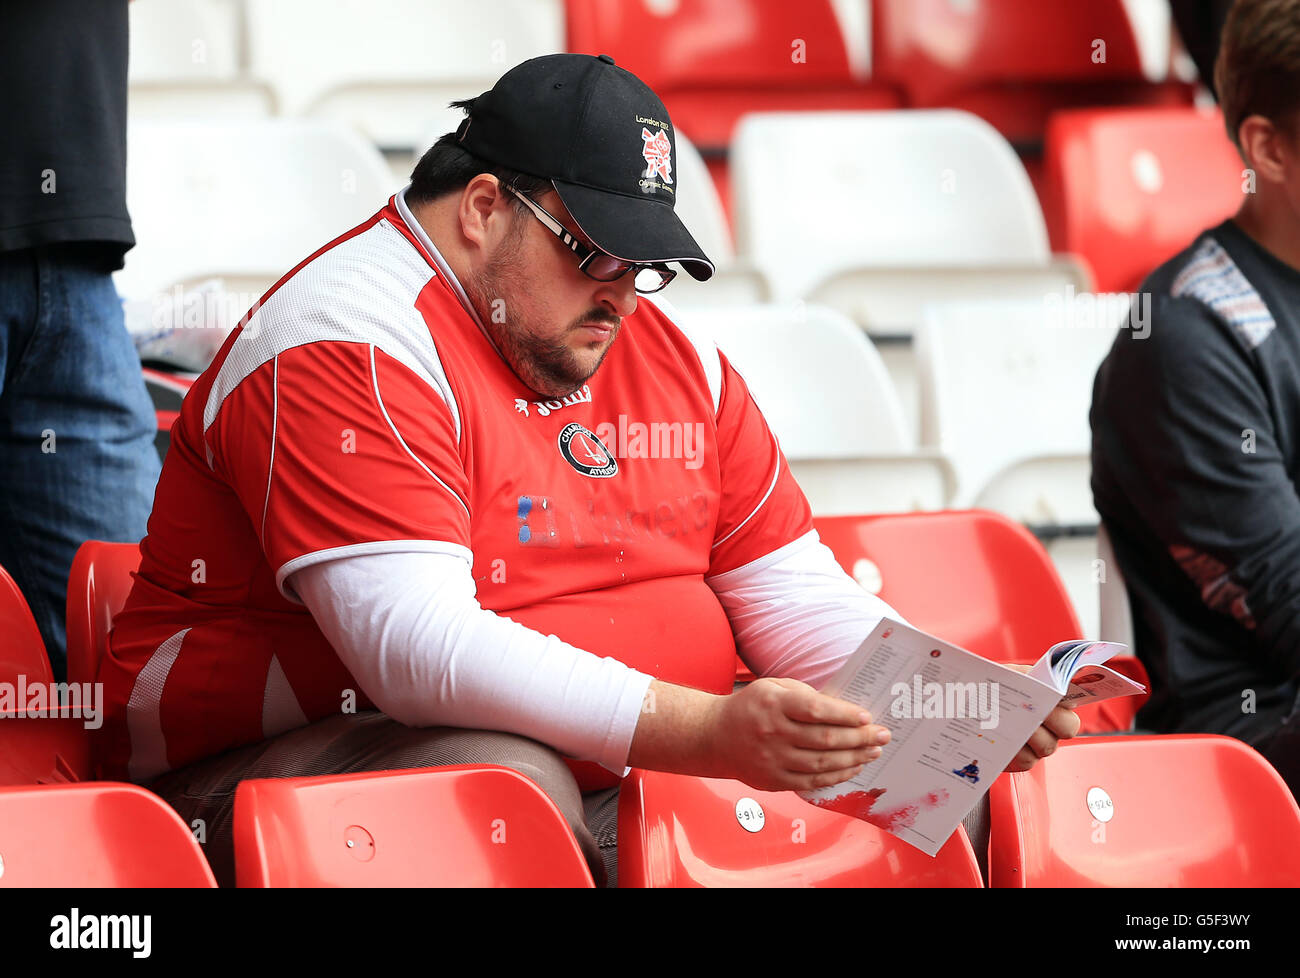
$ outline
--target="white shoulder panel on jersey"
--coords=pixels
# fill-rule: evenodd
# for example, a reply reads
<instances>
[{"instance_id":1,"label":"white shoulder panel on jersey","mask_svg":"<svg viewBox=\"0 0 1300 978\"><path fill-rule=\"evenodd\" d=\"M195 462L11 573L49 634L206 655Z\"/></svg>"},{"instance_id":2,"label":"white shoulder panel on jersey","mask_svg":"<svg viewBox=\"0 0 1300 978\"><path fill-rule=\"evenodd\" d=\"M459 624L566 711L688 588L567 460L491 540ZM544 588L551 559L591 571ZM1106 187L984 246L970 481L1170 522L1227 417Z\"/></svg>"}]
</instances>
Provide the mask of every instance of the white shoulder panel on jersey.
<instances>
[{"instance_id":1,"label":"white shoulder panel on jersey","mask_svg":"<svg viewBox=\"0 0 1300 978\"><path fill-rule=\"evenodd\" d=\"M649 301L657 308L689 339L696 351L706 375L716 415L720 404L721 380L721 366L717 346L708 331L692 321L691 316L685 316L674 306L658 294L638 296L638 301Z\"/></svg>"},{"instance_id":2,"label":"white shoulder panel on jersey","mask_svg":"<svg viewBox=\"0 0 1300 978\"><path fill-rule=\"evenodd\" d=\"M226 397L248 376L286 350L321 341L353 342L375 346L409 368L443 398L451 412L458 441L461 434L461 417L429 328L415 306L416 297L436 273L414 247L385 219L317 256L289 279L252 315L230 349L212 385L204 410L204 432L212 425Z\"/></svg>"}]
</instances>

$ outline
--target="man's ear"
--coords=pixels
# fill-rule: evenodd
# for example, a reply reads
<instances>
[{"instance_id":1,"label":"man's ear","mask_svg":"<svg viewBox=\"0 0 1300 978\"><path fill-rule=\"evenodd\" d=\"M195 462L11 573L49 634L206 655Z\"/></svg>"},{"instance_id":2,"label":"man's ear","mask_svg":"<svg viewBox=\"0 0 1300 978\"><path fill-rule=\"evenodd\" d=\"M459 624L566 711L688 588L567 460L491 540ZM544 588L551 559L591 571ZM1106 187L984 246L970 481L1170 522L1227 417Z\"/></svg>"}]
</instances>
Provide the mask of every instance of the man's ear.
<instances>
[{"instance_id":1,"label":"man's ear","mask_svg":"<svg viewBox=\"0 0 1300 978\"><path fill-rule=\"evenodd\" d=\"M1250 166L1260 178L1275 183L1283 183L1286 179L1287 169L1283 134L1272 121L1263 116L1256 114L1243 119L1238 130L1238 136L1242 150Z\"/></svg>"},{"instance_id":2,"label":"man's ear","mask_svg":"<svg viewBox=\"0 0 1300 978\"><path fill-rule=\"evenodd\" d=\"M498 180L490 174L482 173L472 178L462 192L457 214L462 233L471 245L482 249L499 239L506 228L505 222L509 215L510 203Z\"/></svg>"}]
</instances>

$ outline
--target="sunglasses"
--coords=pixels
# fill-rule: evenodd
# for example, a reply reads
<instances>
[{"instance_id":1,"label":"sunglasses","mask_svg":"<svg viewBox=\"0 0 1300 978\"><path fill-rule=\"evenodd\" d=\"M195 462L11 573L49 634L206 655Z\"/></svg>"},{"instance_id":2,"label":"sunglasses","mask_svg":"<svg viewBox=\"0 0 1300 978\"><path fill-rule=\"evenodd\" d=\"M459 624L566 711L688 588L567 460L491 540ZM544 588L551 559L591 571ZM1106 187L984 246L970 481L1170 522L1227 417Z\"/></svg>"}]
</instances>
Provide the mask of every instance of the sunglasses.
<instances>
[{"instance_id":1,"label":"sunglasses","mask_svg":"<svg viewBox=\"0 0 1300 978\"><path fill-rule=\"evenodd\" d=\"M591 279L602 282L612 282L621 278L630 271L634 272L635 291L641 294L650 294L661 290L673 280L677 272L660 264L640 263L619 259L602 251L587 247L570 232L565 229L555 217L511 185L502 183L503 188L526 205L531 210L535 217L579 257L579 269Z\"/></svg>"}]
</instances>

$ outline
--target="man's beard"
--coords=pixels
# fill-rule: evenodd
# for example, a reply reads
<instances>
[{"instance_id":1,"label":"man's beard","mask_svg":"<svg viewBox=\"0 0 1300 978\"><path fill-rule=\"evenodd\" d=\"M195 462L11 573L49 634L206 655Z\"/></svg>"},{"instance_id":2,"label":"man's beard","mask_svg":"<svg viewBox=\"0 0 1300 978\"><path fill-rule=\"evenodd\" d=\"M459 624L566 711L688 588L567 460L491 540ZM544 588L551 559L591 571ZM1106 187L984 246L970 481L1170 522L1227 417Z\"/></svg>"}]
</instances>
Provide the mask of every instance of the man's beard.
<instances>
[{"instance_id":1,"label":"man's beard","mask_svg":"<svg viewBox=\"0 0 1300 978\"><path fill-rule=\"evenodd\" d=\"M519 307L511 299L522 292L518 278L518 247L493 257L482 272L470 276L465 285L466 291L492 340L517 377L533 391L549 398L563 397L576 391L597 371L617 335L620 321L606 310L594 308L577 319L555 340L544 339L529 323L510 313ZM581 364L570 347L563 342L575 326L594 323L611 326L614 331L595 365L588 369Z\"/></svg>"}]
</instances>

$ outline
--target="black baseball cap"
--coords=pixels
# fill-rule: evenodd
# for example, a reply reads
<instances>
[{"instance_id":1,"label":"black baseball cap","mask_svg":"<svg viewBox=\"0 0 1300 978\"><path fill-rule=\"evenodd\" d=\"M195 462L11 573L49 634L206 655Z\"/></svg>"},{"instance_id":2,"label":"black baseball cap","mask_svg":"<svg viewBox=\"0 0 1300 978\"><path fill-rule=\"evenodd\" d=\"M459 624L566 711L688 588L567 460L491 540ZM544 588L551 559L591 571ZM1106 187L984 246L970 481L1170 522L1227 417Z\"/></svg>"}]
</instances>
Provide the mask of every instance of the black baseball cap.
<instances>
[{"instance_id":1,"label":"black baseball cap","mask_svg":"<svg viewBox=\"0 0 1300 978\"><path fill-rule=\"evenodd\" d=\"M708 280L715 268L673 210L677 193L676 138L666 108L652 90L633 74L617 66L612 57L565 53L532 58L506 72L490 90L475 98L456 134L458 143L467 151L484 160L550 181L582 232L600 249L621 260L637 262L679 262L698 281Z\"/></svg>"}]
</instances>

